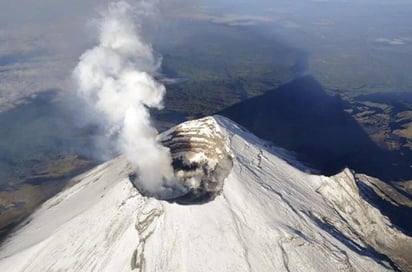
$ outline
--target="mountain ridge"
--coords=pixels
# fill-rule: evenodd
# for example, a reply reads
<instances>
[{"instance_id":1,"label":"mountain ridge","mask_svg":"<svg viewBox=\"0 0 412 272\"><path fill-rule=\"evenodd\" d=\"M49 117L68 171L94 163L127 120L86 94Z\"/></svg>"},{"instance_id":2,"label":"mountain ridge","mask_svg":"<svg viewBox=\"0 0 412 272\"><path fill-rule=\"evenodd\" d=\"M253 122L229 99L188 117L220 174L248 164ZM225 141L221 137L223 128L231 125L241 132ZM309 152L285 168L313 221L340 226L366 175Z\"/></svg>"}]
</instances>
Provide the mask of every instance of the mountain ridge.
<instances>
[{"instance_id":1,"label":"mountain ridge","mask_svg":"<svg viewBox=\"0 0 412 272\"><path fill-rule=\"evenodd\" d=\"M330 177L307 174L304 170L304 166L287 151L269 145L228 119L220 116L205 117L221 130L234 157L233 167L226 180L221 194L211 201L198 205L181 205L142 196L130 181L128 176L133 170L124 157L119 157L74 178L80 182L46 202L11 234L0 249L0 271L47 271L51 270L84 271L332 271L378 271L411 270L408 252L412 252L412 239L392 226L389 220L360 196L354 173L347 169L337 175Z\"/></svg>"}]
</instances>

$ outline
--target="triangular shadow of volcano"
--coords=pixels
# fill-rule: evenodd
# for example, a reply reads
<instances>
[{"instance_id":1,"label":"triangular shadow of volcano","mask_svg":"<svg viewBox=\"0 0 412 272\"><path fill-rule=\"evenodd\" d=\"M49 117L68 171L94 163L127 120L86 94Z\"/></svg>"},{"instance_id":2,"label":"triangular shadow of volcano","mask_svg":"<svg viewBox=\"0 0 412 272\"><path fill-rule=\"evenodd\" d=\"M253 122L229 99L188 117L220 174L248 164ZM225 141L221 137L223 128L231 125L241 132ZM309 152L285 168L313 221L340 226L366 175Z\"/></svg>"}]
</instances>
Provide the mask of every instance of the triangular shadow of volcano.
<instances>
[{"instance_id":1,"label":"triangular shadow of volcano","mask_svg":"<svg viewBox=\"0 0 412 272\"><path fill-rule=\"evenodd\" d=\"M263 95L249 99L234 105L218 113L229 118L243 126L259 137L270 141L279 146L296 152L301 160L319 170L326 175L331 175L339 172L342 168L347 167L366 174L386 180L412 179L412 172L410 166L410 157L383 150L373 143L368 136L355 120L344 110L343 102L339 97L327 95L321 85L311 76L306 76L294 80L274 90L270 90Z\"/></svg>"}]
</instances>

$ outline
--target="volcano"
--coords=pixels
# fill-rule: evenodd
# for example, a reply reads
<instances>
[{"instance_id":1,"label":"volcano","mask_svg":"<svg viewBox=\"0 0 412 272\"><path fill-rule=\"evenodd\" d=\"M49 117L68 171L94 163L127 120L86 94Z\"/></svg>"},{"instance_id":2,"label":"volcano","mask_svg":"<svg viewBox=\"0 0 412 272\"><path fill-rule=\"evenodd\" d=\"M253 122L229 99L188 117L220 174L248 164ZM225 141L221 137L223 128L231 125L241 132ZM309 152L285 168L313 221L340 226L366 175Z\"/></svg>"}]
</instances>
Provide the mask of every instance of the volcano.
<instances>
[{"instance_id":1,"label":"volcano","mask_svg":"<svg viewBox=\"0 0 412 272\"><path fill-rule=\"evenodd\" d=\"M180 177L184 190L182 194L166 200L145 194L138 185L139 176L122 156L105 163L75 178L76 184L47 201L12 233L0 248L0 271L235 271L411 271L412 239L394 225L361 194L362 179L372 181L366 176L359 177L349 169L330 177L313 174L289 152L260 139L230 120L219 115L184 123L160 135L159 140L171 150L175 172Z\"/></svg>"},{"instance_id":2,"label":"volcano","mask_svg":"<svg viewBox=\"0 0 412 272\"><path fill-rule=\"evenodd\" d=\"M170 149L175 176L181 186L178 188L171 188L172 194L168 195L155 194L151 194L145 191L143 186L140 185L137 172L130 175L130 179L141 193L145 195L182 204L190 204L203 203L212 200L222 192L224 181L232 169L233 163L233 157L228 146L225 138L217 122L214 118L205 118L181 124L159 135L158 139L162 144Z\"/></svg>"}]
</instances>

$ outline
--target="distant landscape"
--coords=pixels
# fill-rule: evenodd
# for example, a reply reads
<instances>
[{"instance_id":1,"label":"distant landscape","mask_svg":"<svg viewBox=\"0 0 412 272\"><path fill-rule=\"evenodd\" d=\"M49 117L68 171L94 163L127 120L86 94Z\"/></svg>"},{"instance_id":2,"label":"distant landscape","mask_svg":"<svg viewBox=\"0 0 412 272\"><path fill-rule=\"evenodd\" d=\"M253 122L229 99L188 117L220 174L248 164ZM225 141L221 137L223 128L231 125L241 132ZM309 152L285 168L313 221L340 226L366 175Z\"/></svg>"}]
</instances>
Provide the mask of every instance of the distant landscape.
<instances>
[{"instance_id":1,"label":"distant landscape","mask_svg":"<svg viewBox=\"0 0 412 272\"><path fill-rule=\"evenodd\" d=\"M231 107L240 103L250 103L254 98L268 101L265 96L276 95L277 88L286 93L291 82L302 80L296 94L300 104L293 104L290 99L273 101L273 105L282 105L289 110L298 107L319 118L328 117L327 125L351 123L340 128L325 138L319 137L317 144L329 139L337 139L354 127L363 140L354 137L327 156L328 148L319 151L315 138L308 142L312 150L302 147L302 129L313 136L323 131L318 131L314 134L310 131L319 119L315 119L308 123L304 120L289 120L287 116L277 116L280 123L272 122L268 127L282 125L282 131L272 130L262 132L262 125L256 130L249 119L262 124L273 120L264 115L255 115L247 111L233 119L274 144L296 152L311 167L329 175L347 166L390 181L406 181L412 179L409 170L412 160L412 74L400 74L398 80L388 66L366 61L367 55L357 51L356 56L364 56L366 60L347 58L325 44L314 52L293 46L266 29L258 29L254 26L229 26L224 24L205 22L176 22L177 27L185 25L185 36L168 41L154 42L155 49L162 54L162 69L159 78L167 87L164 111L153 111L155 125L161 131L183 121L218 113L234 117ZM0 113L0 133L2 137L0 144L0 185L1 191L0 213L4 222L0 222L0 227L5 229L25 216L37 205L66 186L69 178L90 168L103 161L119 154L113 153L101 155L94 144L98 128L92 124L84 124L75 118L76 105L68 103L63 91L56 89L35 95L13 109ZM382 42L372 43L373 53L379 55L383 62L392 61L393 47ZM323 98L311 105L305 95L313 95L317 88L321 88ZM333 116L319 108L324 106L331 111L339 111L339 115ZM346 145L356 149L341 154ZM309 74L312 79L306 86L305 79ZM381 155L375 157L370 153L372 149ZM411 62L403 62L407 71ZM308 45L313 49L317 46L308 41ZM18 199L18 192L26 197ZM384 166L388 161L388 153L391 165ZM406 185L402 185L405 190L412 190ZM322 51L326 46L331 50ZM351 66L357 66L356 72ZM311 83L317 82L315 88Z\"/></svg>"}]
</instances>

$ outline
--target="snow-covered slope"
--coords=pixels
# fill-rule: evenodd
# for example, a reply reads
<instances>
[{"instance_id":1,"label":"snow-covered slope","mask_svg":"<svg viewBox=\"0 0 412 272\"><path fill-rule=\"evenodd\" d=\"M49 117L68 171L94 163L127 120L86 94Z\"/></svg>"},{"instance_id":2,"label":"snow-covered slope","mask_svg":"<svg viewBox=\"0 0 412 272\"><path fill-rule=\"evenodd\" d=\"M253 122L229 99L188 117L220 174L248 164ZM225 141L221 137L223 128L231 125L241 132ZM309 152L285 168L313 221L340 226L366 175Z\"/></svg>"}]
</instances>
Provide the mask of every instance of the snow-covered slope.
<instances>
[{"instance_id":1,"label":"snow-covered slope","mask_svg":"<svg viewBox=\"0 0 412 272\"><path fill-rule=\"evenodd\" d=\"M0 249L0 271L209 271L393 271L393 263L386 257L395 254L390 247L396 245L411 251L412 240L392 227L389 221L377 210L360 197L353 174L348 169L333 177L310 175L299 169L305 169L285 151L270 146L223 117L216 116L205 119L224 135L233 158L233 168L225 181L222 193L209 202L192 205L181 205L142 196L133 186L128 177L132 170L125 159L121 157L106 163L76 178L80 182L48 201L14 232ZM404 264L409 262L394 255L392 259L399 263Z\"/></svg>"}]
</instances>

